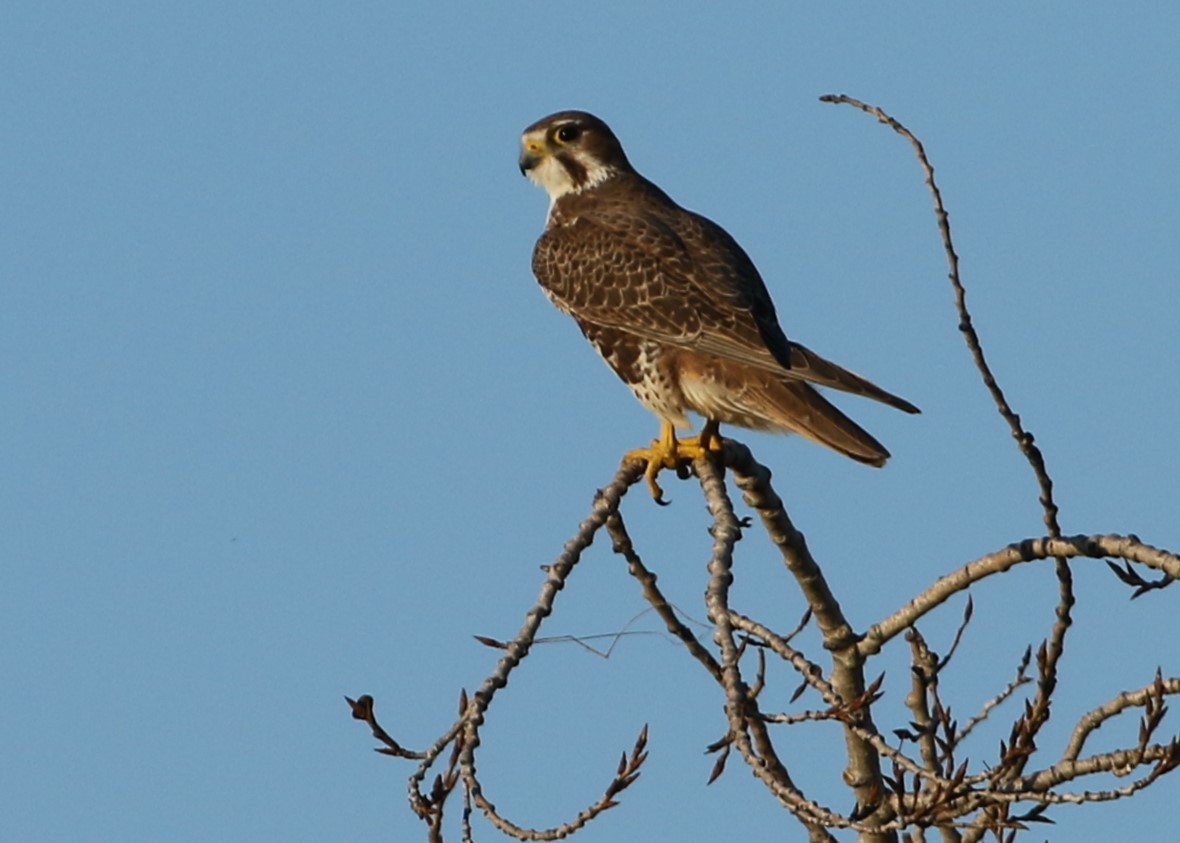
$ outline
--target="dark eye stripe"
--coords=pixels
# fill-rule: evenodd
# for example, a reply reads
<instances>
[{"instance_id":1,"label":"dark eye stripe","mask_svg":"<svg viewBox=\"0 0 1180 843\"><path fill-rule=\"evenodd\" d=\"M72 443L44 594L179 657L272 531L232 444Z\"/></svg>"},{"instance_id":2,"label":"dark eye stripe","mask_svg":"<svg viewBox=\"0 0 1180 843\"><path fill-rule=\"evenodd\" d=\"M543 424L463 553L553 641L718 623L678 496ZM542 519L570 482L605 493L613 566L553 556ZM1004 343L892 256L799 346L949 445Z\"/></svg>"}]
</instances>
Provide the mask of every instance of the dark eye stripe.
<instances>
[{"instance_id":1,"label":"dark eye stripe","mask_svg":"<svg viewBox=\"0 0 1180 843\"><path fill-rule=\"evenodd\" d=\"M571 156L566 154L558 154L557 159L569 175L571 180L575 186L580 187L585 183L588 177L588 172L586 167L580 162Z\"/></svg>"}]
</instances>

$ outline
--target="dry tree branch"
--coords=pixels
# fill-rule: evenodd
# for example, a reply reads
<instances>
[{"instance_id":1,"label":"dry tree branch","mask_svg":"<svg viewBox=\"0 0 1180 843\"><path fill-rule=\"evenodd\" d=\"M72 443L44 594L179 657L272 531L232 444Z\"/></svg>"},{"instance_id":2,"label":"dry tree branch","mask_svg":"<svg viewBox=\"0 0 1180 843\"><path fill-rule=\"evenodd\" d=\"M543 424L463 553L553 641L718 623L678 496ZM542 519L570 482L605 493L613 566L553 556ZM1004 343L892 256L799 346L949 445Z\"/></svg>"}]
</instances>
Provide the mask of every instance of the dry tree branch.
<instances>
[{"instance_id":1,"label":"dry tree branch","mask_svg":"<svg viewBox=\"0 0 1180 843\"><path fill-rule=\"evenodd\" d=\"M789 636L779 636L768 627L730 608L729 621L733 627L754 636L792 666L802 676L804 687L809 686L817 690L828 705L833 708L843 707L843 702L832 686L824 678L822 668L789 644Z\"/></svg>"},{"instance_id":2,"label":"dry tree branch","mask_svg":"<svg viewBox=\"0 0 1180 843\"><path fill-rule=\"evenodd\" d=\"M933 758L935 763L920 767L896 751L881 745L880 736L852 724L849 730L880 757L888 758L927 785L910 796L899 792L901 801L888 807L898 818L875 826L867 825L860 813L848 818L810 814L832 828L847 827L862 833L862 839L871 839L871 835L887 836L926 816L925 821L947 830L943 839L956 840L959 823L954 819L982 809L996 809L987 818L988 827L1013 828L1015 824L1037 821L1034 816L1008 817L1007 806L1019 802L1054 804L1085 799L1084 795L1048 793L1035 789L1015 788L998 780L994 771L966 777L966 764L956 767L948 752L959 740L949 714L934 699L937 716L930 717L930 728L940 727L946 732L944 757ZM1016 544L971 566L956 588L944 589L941 600L983 575L1009 569L1020 562L1063 556L1125 556L1167 569L1180 566L1180 558L1128 538L1099 536L1068 539L1035 539ZM792 532L784 512L777 511L767 496L772 490L761 488L755 477L766 470L754 462L742 445L726 442L725 461L740 464L748 459L746 482L736 470L738 484L747 488L747 499L759 510L789 563L805 568L805 545L800 538L778 541ZM722 568L713 570L710 592L710 616L715 618L714 606L728 599L728 585L732 578L732 538L723 534L720 550L715 546L714 564L721 560ZM720 643L737 628L773 644L772 648L791 661L794 652L774 641L772 632L729 608L727 631L723 623ZM1064 780L1135 759L1124 752L1088 761L1088 766L1055 770ZM1140 763L1159 761L1159 768L1137 783L1119 791L1133 792L1165 772L1170 763L1167 746L1152 745ZM728 499L706 483L711 466L697 466L717 524L718 503ZM731 738L760 778L763 756L742 745L740 728ZM939 661L929 652L918 661L930 672L937 672ZM810 581L812 594L823 593L822 581ZM830 620L839 606L822 606ZM741 690L739 674L726 687ZM803 672L809 670L805 661L795 666ZM726 508L721 521L733 516ZM721 533L714 528L715 545ZM909 628L909 622L896 627Z\"/></svg>"},{"instance_id":3,"label":"dry tree branch","mask_svg":"<svg viewBox=\"0 0 1180 843\"><path fill-rule=\"evenodd\" d=\"M825 648L832 653L833 663L832 686L844 702L862 697L866 688L863 666L864 659L856 648L857 638L807 546L804 536L794 527L786 513L781 500L770 485L770 471L755 461L747 446L726 439L725 462L733 470L735 483L742 491L745 502L757 511L771 540L779 549L806 600L823 638ZM878 755L853 731L846 730L846 743L850 761L845 777L855 790L858 804L862 809L879 801L881 774ZM866 706L856 713L852 722L870 732L876 732Z\"/></svg>"},{"instance_id":4,"label":"dry tree branch","mask_svg":"<svg viewBox=\"0 0 1180 843\"><path fill-rule=\"evenodd\" d=\"M1023 563L1057 557L1119 558L1153 567L1171 576L1180 575L1180 557L1142 543L1136 537L1110 536L1028 539L981 558L940 580L862 638L852 631L808 550L769 483L769 472L757 463L744 445L726 440L723 455L747 501L754 506L808 602L834 661L831 677L770 628L729 607L734 550L742 529L725 489L721 468L705 459L694 464L714 523L707 606L721 656L720 661L681 623L631 543L618 508L621 497L638 478L640 465L626 463L609 486L598 494L590 515L548 570L541 594L515 639L502 645L506 653L472 699L462 698L460 718L423 753L402 748L375 720L370 697L350 701L355 717L364 720L383 745L378 752L420 760L410 782L411 806L428 824L430 840L440 840L444 801L460 780L464 784L463 835L470 840L470 810L477 805L499 830L523 840L550 840L567 836L616 803L615 797L635 779L646 756L644 733L622 763L601 799L565 824L545 830L522 827L502 818L482 792L473 760L480 727L494 693L506 685L510 671L523 660L573 568L599 529L605 526L649 600L690 653L725 689L729 733L715 748L733 745L773 794L806 826L810 840L834 843L829 829L844 828L857 832L861 840L894 840L898 832L924 826L937 827L944 840L975 839L989 829L1009 830L1038 818L1032 813L1010 817L1008 807L1022 802L1037 805L1115 799L1136 792L1180 764L1177 743L1148 743L1164 712L1163 695L1180 692L1180 680L1161 678L1137 692L1128 692L1083 718L1061 762L1033 774L1011 776L1012 757L986 772L967 777L965 764L953 769L952 749L962 738L933 693L934 710L921 727L931 733L941 727L945 745L920 763L886 744L868 716L880 681L865 685L864 661L937 605L979 580ZM879 769L882 758L893 764L893 775L874 781L845 776L857 794L857 809L846 817L805 797L778 756L769 728L774 722L793 723L820 719L841 721L850 758L848 771ZM791 665L830 707L824 712L777 716L761 713L755 692L765 679L762 665L753 689L745 686L739 658L749 641L772 650ZM1120 711L1137 706L1144 710L1140 746L1078 758L1087 735ZM1152 764L1149 772L1124 787L1108 791L1057 792L1058 786L1084 775L1105 772L1127 773ZM452 745L451 761L427 794L420 789L431 766ZM936 675L941 662L922 646L925 656L914 659L930 675ZM1006 697L1019 682L1013 682L994 702Z\"/></svg>"},{"instance_id":5,"label":"dry tree branch","mask_svg":"<svg viewBox=\"0 0 1180 843\"><path fill-rule=\"evenodd\" d=\"M646 567L636 551L624 524L621 514L616 511L606 520L606 527L612 539L612 549L627 560L629 573L642 585L644 597L664 621L668 631L682 642L697 661L720 683L722 679L721 669L713 655L700 643L692 632L680 619L657 585L657 576Z\"/></svg>"},{"instance_id":6,"label":"dry tree branch","mask_svg":"<svg viewBox=\"0 0 1180 843\"><path fill-rule=\"evenodd\" d=\"M502 646L506 653L470 700L462 694L459 719L423 753L405 750L375 721L372 698L367 695L349 701L354 718L366 721L375 737L386 746L377 751L421 761L408 783L411 808L428 823L430 840L440 840L443 803L459 779L463 780L465 793L462 825L464 839L470 839L469 818L472 804L478 806L495 826L507 834L525 840L553 840L567 836L616 803L615 796L634 781L647 756L645 749L647 730L645 726L629 756L625 755L603 796L569 822L555 828L540 830L519 826L500 816L484 794L476 773L475 756L487 710L496 692L507 685L510 673L526 657L545 618L552 613L555 600L584 551L590 546L597 531L616 513L622 497L641 475L643 465L628 461L617 472L611 483L597 494L589 517L585 519L548 571L539 598L526 615L525 623L515 638ZM422 784L439 755L451 744L454 750L446 774L437 777L430 794L422 793Z\"/></svg>"},{"instance_id":7,"label":"dry tree branch","mask_svg":"<svg viewBox=\"0 0 1180 843\"><path fill-rule=\"evenodd\" d=\"M415 760L425 759L426 753L403 748L376 720L374 708L374 700L371 695L365 694L354 700L346 696L345 698L351 709L353 718L367 723L371 730L373 737L386 746L374 750L383 754Z\"/></svg>"},{"instance_id":8,"label":"dry tree branch","mask_svg":"<svg viewBox=\"0 0 1180 843\"><path fill-rule=\"evenodd\" d=\"M1053 483L1047 472L1042 454L1034 442L1034 437L1024 429L1019 416L1012 410L987 361L966 302L966 291L960 279L959 258L953 244L948 214L934 176L934 170L919 139L902 124L879 108L845 95L827 94L819 98L821 102L850 105L872 115L906 139L912 146L924 173L927 186L931 194L949 268L949 280L953 287L960 320L959 327L977 368L1001 415L1008 424L1013 437L1033 469L1040 488L1040 501L1044 510L1044 521L1051 536L1058 537L1061 532L1057 518L1058 510L1053 497Z\"/></svg>"},{"instance_id":9,"label":"dry tree branch","mask_svg":"<svg viewBox=\"0 0 1180 843\"><path fill-rule=\"evenodd\" d=\"M979 712L974 716L959 730L958 737L961 742L969 736L978 725L986 720L993 710L1012 696L1018 688L1030 681L1026 674L1031 657L1031 647L1025 649L1025 651L1018 665L1015 677L998 693L984 703Z\"/></svg>"},{"instance_id":10,"label":"dry tree branch","mask_svg":"<svg viewBox=\"0 0 1180 843\"><path fill-rule=\"evenodd\" d=\"M1126 558L1173 573L1180 573L1180 558L1127 536L1078 536L1059 540L1047 537L1015 543L946 577L906 607L873 629L864 641L866 656L878 652L883 643L910 626L921 616L973 582L1023 563L1060 556L1113 557ZM987 787L980 791L975 789L995 777L993 772L966 778L964 765L953 771L925 770L897 752L883 746L876 732L853 726L850 731L881 757L887 758L936 789L911 802L915 819L923 812L941 828L956 828L955 818L989 806L1003 810L985 819L993 827L1018 821L1007 817L1007 805L1020 802L1051 804L1075 801L1078 796ZM813 608L825 617L827 627L839 628L839 606L824 601L825 586L821 576L810 580L806 544L789 523L772 490L760 488L759 477L764 484L769 474L739 444L727 442L726 461L735 468L735 482L747 492L747 502L758 510L793 573L802 571L800 587L813 596L820 595ZM741 615L730 610L730 624L754 635L769 631L740 620ZM875 831L882 835L907 826L904 816L878 827ZM832 828L843 826L864 832L867 827L853 818L847 823L831 823ZM997 696L992 707L1022 684L1017 680ZM1152 758L1165 759L1165 748L1153 745ZM949 713L944 713L947 728L951 731ZM956 831L943 839L956 839ZM1079 767L1074 773L1082 773L1087 767ZM1095 771L1102 760L1094 760ZM1152 780L1162 774L1153 771ZM1147 785L1142 781L1134 789Z\"/></svg>"},{"instance_id":11,"label":"dry tree branch","mask_svg":"<svg viewBox=\"0 0 1180 843\"><path fill-rule=\"evenodd\" d=\"M1059 538L1062 534L1058 519L1058 509L1053 496L1053 485L1042 454L1030 432L1026 431L1018 415L1012 410L987 361L966 303L966 292L960 278L958 256L954 246L947 212L930 163L920 140L898 121L879 108L845 95L826 95L819 98L824 102L850 105L876 117L910 142L922 168L933 200L938 224L948 262L949 274L960 319L959 327L977 368L1000 414L1007 423L1019 448L1032 468L1039 486L1044 521L1050 537ZM1057 682L1057 665L1064 652L1065 639L1072 622L1072 608L1075 602L1071 572L1064 558L1057 556L1055 568L1059 586L1059 596L1055 621L1038 663L1039 680L1034 700L1026 719L1026 727L1019 732L1022 747L1031 752L1037 735L1050 716L1050 699ZM1012 775L1018 774L1024 764L1013 766Z\"/></svg>"},{"instance_id":12,"label":"dry tree branch","mask_svg":"<svg viewBox=\"0 0 1180 843\"><path fill-rule=\"evenodd\" d=\"M738 665L739 654L728 604L728 591L733 580L732 561L734 547L740 538L740 527L727 494L721 473L709 458L700 458L693 464L713 520L711 531L713 548L709 564L710 580L705 594L709 618L715 625L714 642L721 651L721 677L726 696L725 710L729 724L729 737L756 775L770 790L807 828L810 840L822 840L827 835L824 826L831 819L831 812L808 800L793 783L789 774L775 755L762 722L749 716L754 707ZM756 729L757 743L764 753L760 756L751 740L750 729Z\"/></svg>"},{"instance_id":13,"label":"dry tree branch","mask_svg":"<svg viewBox=\"0 0 1180 843\"><path fill-rule=\"evenodd\" d=\"M962 619L946 655L939 660L936 666L939 671L945 669L953 657L961 642L964 634L973 616L974 608L973 599L968 595Z\"/></svg>"},{"instance_id":14,"label":"dry tree branch","mask_svg":"<svg viewBox=\"0 0 1180 843\"><path fill-rule=\"evenodd\" d=\"M643 465L628 461L618 470L612 483L596 495L591 513L548 570L548 575L537 602L528 612L524 624L515 639L509 643L496 668L473 695L463 716L458 765L465 787L472 801L498 829L511 836L524 840L553 840L562 838L582 827L600 813L616 805L614 796L634 781L645 758L646 725L632 752L631 765L625 759L612 782L599 800L583 810L571 821L549 829L540 830L521 826L501 816L484 794L476 772L475 753L481 741L480 730L495 693L507 685L509 674L526 657L544 618L551 614L556 597L586 548L590 545L596 533L618 509L621 498L642 473Z\"/></svg>"},{"instance_id":15,"label":"dry tree branch","mask_svg":"<svg viewBox=\"0 0 1180 843\"><path fill-rule=\"evenodd\" d=\"M804 687L810 686L816 689L830 706L826 711L806 711L783 715L765 714L761 715L766 722L789 725L798 722L841 719L845 705L824 677L820 668L789 645L783 637L777 635L764 625L730 609L730 615L733 626L761 639L773 650L805 677ZM870 744L879 756L890 761L900 769L924 780L948 790L953 789L953 783L943 778L937 768L932 770L925 768L888 745L882 736L854 724L849 725L862 740Z\"/></svg>"},{"instance_id":16,"label":"dry tree branch","mask_svg":"<svg viewBox=\"0 0 1180 843\"><path fill-rule=\"evenodd\" d=\"M1151 744L1140 749L1120 750L1097 754L1077 761L1064 761L1038 772L1023 776L1013 782L1012 791L1021 793L1021 800L1040 801L1051 804L1079 803L1093 801L1109 801L1131 795L1180 764L1180 745L1174 740L1168 744ZM1101 773L1125 775L1135 768L1150 763L1156 764L1148 775L1122 788L1102 791L1085 791L1073 793L1054 793L1049 789L1083 776Z\"/></svg>"},{"instance_id":17,"label":"dry tree branch","mask_svg":"<svg viewBox=\"0 0 1180 843\"><path fill-rule=\"evenodd\" d=\"M1180 574L1180 556L1144 543L1134 536L1106 535L1030 538L985 555L942 577L893 614L870 627L858 646L863 656L875 655L888 642L953 595L990 576L1004 572L1017 565L1056 557L1104 559L1117 558L1135 562L1161 571L1175 578Z\"/></svg>"},{"instance_id":18,"label":"dry tree branch","mask_svg":"<svg viewBox=\"0 0 1180 843\"><path fill-rule=\"evenodd\" d=\"M915 626L907 629L906 638L911 647L911 689L904 701L914 717L913 725L916 729L915 737L924 765L929 772L939 773L942 769L936 739L937 722L930 709L930 702L937 704L937 684L938 674L936 662L924 639Z\"/></svg>"},{"instance_id":19,"label":"dry tree branch","mask_svg":"<svg viewBox=\"0 0 1180 843\"><path fill-rule=\"evenodd\" d=\"M1156 711L1162 711L1164 696L1180 694L1180 678L1171 678L1165 679L1157 672L1156 679L1151 683L1137 690L1124 692L1102 705L1085 714L1079 721L1062 755L1062 762L1073 762L1077 760L1090 736L1109 720L1128 709L1137 707L1147 709L1153 705Z\"/></svg>"}]
</instances>

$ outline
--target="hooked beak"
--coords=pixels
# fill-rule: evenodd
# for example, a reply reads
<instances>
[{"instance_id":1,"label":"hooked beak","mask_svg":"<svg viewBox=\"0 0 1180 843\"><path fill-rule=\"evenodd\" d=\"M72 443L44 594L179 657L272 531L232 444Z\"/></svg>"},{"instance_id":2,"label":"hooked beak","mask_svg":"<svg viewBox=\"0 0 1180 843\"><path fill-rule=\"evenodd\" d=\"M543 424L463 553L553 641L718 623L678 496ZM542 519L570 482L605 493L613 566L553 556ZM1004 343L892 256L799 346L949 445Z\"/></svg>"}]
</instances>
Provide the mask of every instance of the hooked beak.
<instances>
[{"instance_id":1,"label":"hooked beak","mask_svg":"<svg viewBox=\"0 0 1180 843\"><path fill-rule=\"evenodd\" d=\"M528 171L535 167L540 162L540 156L526 149L522 151L518 161L519 169L522 175L527 175Z\"/></svg>"},{"instance_id":2,"label":"hooked beak","mask_svg":"<svg viewBox=\"0 0 1180 843\"><path fill-rule=\"evenodd\" d=\"M525 175L540 164L546 153L546 144L540 137L530 136L522 139L520 156L518 160L518 164L521 174Z\"/></svg>"},{"instance_id":3,"label":"hooked beak","mask_svg":"<svg viewBox=\"0 0 1180 843\"><path fill-rule=\"evenodd\" d=\"M520 175L524 176L529 175L529 170L535 167L540 160L540 156L533 155L533 152L525 151L520 154L520 158L517 163L520 167Z\"/></svg>"}]
</instances>

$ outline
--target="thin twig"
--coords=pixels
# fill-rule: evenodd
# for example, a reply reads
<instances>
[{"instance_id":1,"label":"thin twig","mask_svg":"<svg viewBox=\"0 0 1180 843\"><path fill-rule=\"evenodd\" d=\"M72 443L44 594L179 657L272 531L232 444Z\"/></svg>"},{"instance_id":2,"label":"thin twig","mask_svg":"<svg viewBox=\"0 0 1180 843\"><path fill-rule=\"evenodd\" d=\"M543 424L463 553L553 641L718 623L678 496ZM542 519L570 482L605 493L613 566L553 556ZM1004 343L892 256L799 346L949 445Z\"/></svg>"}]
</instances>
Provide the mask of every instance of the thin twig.
<instances>
[{"instance_id":1,"label":"thin twig","mask_svg":"<svg viewBox=\"0 0 1180 843\"><path fill-rule=\"evenodd\" d=\"M1017 689L1030 681L1026 674L1027 669L1031 656L1031 648L1026 648L1021 660L1017 667L1016 676L997 694L985 702L978 713L974 716L960 729L958 737L960 741L964 740L980 723L984 722L993 710L1012 696Z\"/></svg>"},{"instance_id":2,"label":"thin twig","mask_svg":"<svg viewBox=\"0 0 1180 843\"><path fill-rule=\"evenodd\" d=\"M961 332L983 381L1019 448L1032 468L1040 490L1039 500L1043 510L1043 519L1050 537L1059 538L1062 534L1058 519L1058 507L1053 498L1053 483L1048 473L1043 456L1031 433L1025 429L1019 416L1012 410L987 361L966 302L966 291L960 277L958 256L954 246L947 212L935 179L934 170L919 139L897 120L879 108L845 95L826 95L819 98L824 102L850 105L876 117L910 142L925 174L925 179L933 200L937 220L949 267L949 279L953 287ZM1063 557L1057 557L1055 569L1058 580L1059 597L1053 625L1038 665L1039 678L1036 693L1023 728L1018 733L1022 749L1031 751L1038 733L1051 716L1050 700L1057 683L1057 666L1064 652L1066 635L1072 623L1072 611L1075 601L1071 571ZM1024 762L1012 766L1012 775L1018 775Z\"/></svg>"},{"instance_id":3,"label":"thin twig","mask_svg":"<svg viewBox=\"0 0 1180 843\"><path fill-rule=\"evenodd\" d=\"M643 464L625 461L610 485L596 495L590 516L582 523L574 537L567 542L561 554L547 570L548 575L537 602L528 612L523 626L491 674L474 694L462 719L462 744L459 756L459 767L464 784L473 802L499 830L520 840L554 840L562 838L582 827L600 813L616 805L613 796L633 781L640 759L635 770L620 770L600 799L580 812L573 820L555 827L541 830L518 825L500 815L491 801L485 796L476 772L475 755L481 740L480 733L488 709L496 692L506 686L511 671L526 657L543 621L552 611L555 600L585 549L589 547L596 533L617 510L622 497L642 474Z\"/></svg>"},{"instance_id":4,"label":"thin twig","mask_svg":"<svg viewBox=\"0 0 1180 843\"><path fill-rule=\"evenodd\" d=\"M1117 558L1139 563L1176 577L1180 577L1180 556L1144 543L1135 537L1116 535L1079 535L1054 539L1049 537L1026 539L981 557L942 577L888 617L870 627L858 646L863 655L868 656L879 652L883 645L943 603L950 596L986 578L1003 572L1017 565L1056 557L1104 559Z\"/></svg>"},{"instance_id":5,"label":"thin twig","mask_svg":"<svg viewBox=\"0 0 1180 843\"><path fill-rule=\"evenodd\" d=\"M697 639L691 630L679 619L674 608L666 599L658 587L656 575L645 566L635 548L625 527L621 514L615 511L607 520L606 528L612 539L612 549L627 560L629 573L642 585L644 597L664 621L668 631L679 639L698 662L720 683L722 679L720 666L712 655Z\"/></svg>"}]
</instances>

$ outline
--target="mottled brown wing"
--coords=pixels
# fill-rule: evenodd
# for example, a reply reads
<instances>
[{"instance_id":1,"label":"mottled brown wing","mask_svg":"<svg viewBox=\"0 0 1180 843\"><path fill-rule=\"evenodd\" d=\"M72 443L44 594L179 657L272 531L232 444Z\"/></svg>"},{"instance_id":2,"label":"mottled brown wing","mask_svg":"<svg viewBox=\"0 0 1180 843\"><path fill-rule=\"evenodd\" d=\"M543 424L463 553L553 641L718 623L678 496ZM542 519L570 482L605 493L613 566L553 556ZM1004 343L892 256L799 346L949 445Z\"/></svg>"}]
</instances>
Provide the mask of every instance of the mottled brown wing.
<instances>
[{"instance_id":1,"label":"mottled brown wing","mask_svg":"<svg viewBox=\"0 0 1180 843\"><path fill-rule=\"evenodd\" d=\"M739 324L752 322L762 342L752 346L760 350L763 346L778 365L773 371L792 367L791 346L779 323L774 305L760 273L744 250L728 232L708 218L679 208L679 213L671 217L671 225L687 247L693 262L693 279L699 294L715 302L737 318ZM749 341L748 332L743 330L743 337Z\"/></svg>"},{"instance_id":2,"label":"mottled brown wing","mask_svg":"<svg viewBox=\"0 0 1180 843\"><path fill-rule=\"evenodd\" d=\"M589 213L581 207L573 223L551 227L541 236L534 253L533 270L556 305L582 322L625 330L645 339L712 354L782 374L790 362L790 346L779 327L770 298L753 264L732 238L708 220L680 210L673 224L653 214L638 215L607 206Z\"/></svg>"}]
</instances>

